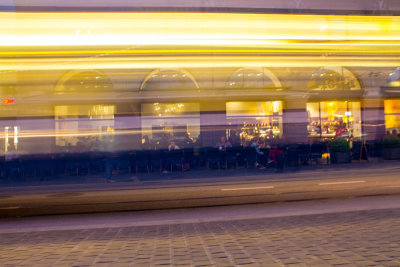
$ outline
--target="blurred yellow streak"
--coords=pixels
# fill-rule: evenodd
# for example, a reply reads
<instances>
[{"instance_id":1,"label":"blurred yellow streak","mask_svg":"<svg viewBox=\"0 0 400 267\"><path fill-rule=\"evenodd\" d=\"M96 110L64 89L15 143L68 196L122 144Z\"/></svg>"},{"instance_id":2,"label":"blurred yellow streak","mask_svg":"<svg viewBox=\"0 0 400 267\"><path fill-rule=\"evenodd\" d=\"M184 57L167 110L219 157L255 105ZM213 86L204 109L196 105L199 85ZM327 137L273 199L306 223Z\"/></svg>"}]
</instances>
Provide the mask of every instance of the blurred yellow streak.
<instances>
[{"instance_id":1,"label":"blurred yellow streak","mask_svg":"<svg viewBox=\"0 0 400 267\"><path fill-rule=\"evenodd\" d=\"M398 17L382 16L355 16L321 15L265 14L196 13L21 13L10 13L1 13L0 20L1 41L0 46L82 46L93 45L98 46L113 45L214 45L263 44L267 41L278 39L301 40L399 40L400 21Z\"/></svg>"},{"instance_id":2,"label":"blurred yellow streak","mask_svg":"<svg viewBox=\"0 0 400 267\"><path fill-rule=\"evenodd\" d=\"M90 69L94 66L98 69L126 69L155 68L198 68L221 67L235 67L239 66L246 67L265 67L269 66L274 67L318 67L328 65L364 66L387 67L399 66L399 57L395 56L380 57L354 56L336 56L253 56L178 56L174 57L168 56L155 56L151 57L114 57L72 58L68 58L12 59L0 59L0 70L4 71L9 70L29 70L84 69Z\"/></svg>"},{"instance_id":3,"label":"blurred yellow streak","mask_svg":"<svg viewBox=\"0 0 400 267\"><path fill-rule=\"evenodd\" d=\"M295 54L298 53L325 53L330 52L334 53L369 54L378 54L382 53L387 54L400 53L400 43L382 43L378 44L362 43L337 43L333 44L325 43L314 44L304 43L295 43L297 44L276 45L268 49L267 48L263 49L248 47L240 49L222 49L224 48L206 49L199 48L197 49L185 49L184 47L181 49L154 49L138 50L140 49L130 50L125 49L119 50L58 50L36 51L0 51L0 55L9 57L24 56L66 56L89 55L101 55L106 56L116 54L124 55L145 54L212 54L210 53L219 54L266 54L289 53Z\"/></svg>"},{"instance_id":4,"label":"blurred yellow streak","mask_svg":"<svg viewBox=\"0 0 400 267\"><path fill-rule=\"evenodd\" d=\"M399 32L400 26L399 18L384 16L352 16L259 14L178 13L0 13L1 46L85 46L92 45L96 46L113 45L238 45L267 44L277 39L300 40L400 40Z\"/></svg>"},{"instance_id":5,"label":"blurred yellow streak","mask_svg":"<svg viewBox=\"0 0 400 267\"><path fill-rule=\"evenodd\" d=\"M72 129L70 130L62 130L64 131L56 130L51 130L23 131L19 132L18 138L30 138L53 137L75 137L82 136L80 137L87 136L108 136L119 135L140 134L142 130L115 130L112 132L100 132L92 130L76 129ZM4 133L0 133L0 139L6 138Z\"/></svg>"},{"instance_id":6,"label":"blurred yellow streak","mask_svg":"<svg viewBox=\"0 0 400 267\"><path fill-rule=\"evenodd\" d=\"M0 71L8 70L89 69L163 68L196 67L200 68L219 67L255 67L260 66L283 67L313 67L327 65L390 67L399 65L398 55L400 51L400 18L395 16L353 16L331 15L256 14L204 13L57 13L48 12L44 13L4 12L0 14Z\"/></svg>"}]
</instances>

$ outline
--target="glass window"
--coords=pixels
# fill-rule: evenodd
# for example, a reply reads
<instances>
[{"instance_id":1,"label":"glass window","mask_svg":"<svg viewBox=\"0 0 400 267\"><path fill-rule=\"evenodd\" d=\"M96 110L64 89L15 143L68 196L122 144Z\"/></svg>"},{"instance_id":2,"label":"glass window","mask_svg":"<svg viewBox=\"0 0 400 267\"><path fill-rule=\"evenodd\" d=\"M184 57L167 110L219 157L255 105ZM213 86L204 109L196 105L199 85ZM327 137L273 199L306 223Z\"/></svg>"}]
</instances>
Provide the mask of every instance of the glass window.
<instances>
[{"instance_id":1,"label":"glass window","mask_svg":"<svg viewBox=\"0 0 400 267\"><path fill-rule=\"evenodd\" d=\"M282 135L282 111L283 113L282 101L252 102L234 102L226 102L226 110L228 125L229 126L228 133L228 137L238 138L240 137L241 142L243 145L249 142L254 138L273 139L279 139Z\"/></svg>"},{"instance_id":2,"label":"glass window","mask_svg":"<svg viewBox=\"0 0 400 267\"><path fill-rule=\"evenodd\" d=\"M78 145L80 150L97 150L96 146L101 140L101 135L105 132L109 133L114 131L114 122L115 106L111 105L62 105L58 106L55 106L55 117L56 139L56 146L65 147L68 151L75 150Z\"/></svg>"},{"instance_id":3,"label":"glass window","mask_svg":"<svg viewBox=\"0 0 400 267\"><path fill-rule=\"evenodd\" d=\"M326 138L336 138L342 136L361 137L361 117L360 102L336 101L322 101L324 102L307 103L308 121L308 133L309 137Z\"/></svg>"},{"instance_id":4,"label":"glass window","mask_svg":"<svg viewBox=\"0 0 400 267\"><path fill-rule=\"evenodd\" d=\"M384 103L385 117L385 121L386 131L397 134L400 133L400 100L385 100Z\"/></svg>"},{"instance_id":5,"label":"glass window","mask_svg":"<svg viewBox=\"0 0 400 267\"><path fill-rule=\"evenodd\" d=\"M191 143L196 141L200 134L200 105L197 103L147 103L141 105L142 115L141 122L143 139L148 139L152 146L157 147L164 148L168 145L164 142L169 142L172 138L178 144L182 146L188 145L187 142Z\"/></svg>"}]
</instances>

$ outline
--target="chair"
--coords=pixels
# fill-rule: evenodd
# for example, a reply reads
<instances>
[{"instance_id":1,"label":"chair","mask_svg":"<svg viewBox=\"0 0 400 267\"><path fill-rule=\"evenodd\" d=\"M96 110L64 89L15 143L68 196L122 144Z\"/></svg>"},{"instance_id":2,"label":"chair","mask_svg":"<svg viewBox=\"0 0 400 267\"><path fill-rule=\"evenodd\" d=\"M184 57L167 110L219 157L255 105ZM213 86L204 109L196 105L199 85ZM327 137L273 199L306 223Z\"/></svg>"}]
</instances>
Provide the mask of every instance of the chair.
<instances>
[{"instance_id":1,"label":"chair","mask_svg":"<svg viewBox=\"0 0 400 267\"><path fill-rule=\"evenodd\" d=\"M153 171L158 168L159 172L162 172L163 164L163 162L168 155L168 150L164 149L157 149L159 150L152 151L150 155L149 154L150 171Z\"/></svg>"},{"instance_id":2,"label":"chair","mask_svg":"<svg viewBox=\"0 0 400 267\"><path fill-rule=\"evenodd\" d=\"M148 174L150 170L149 166L150 160L150 155L151 151L147 150L138 150L135 155L135 159L136 173L138 173L140 169L146 169L146 170Z\"/></svg>"},{"instance_id":3,"label":"chair","mask_svg":"<svg viewBox=\"0 0 400 267\"><path fill-rule=\"evenodd\" d=\"M3 168L3 172L6 179L7 177L8 181L10 178L16 178L20 177L22 172L21 167L21 160L15 159L11 160L5 160L2 162Z\"/></svg>"},{"instance_id":4,"label":"chair","mask_svg":"<svg viewBox=\"0 0 400 267\"><path fill-rule=\"evenodd\" d=\"M36 160L38 173L39 177L42 179L45 177L50 177L54 176L54 169L55 164L54 155L47 155L45 156L40 158Z\"/></svg>"},{"instance_id":5,"label":"chair","mask_svg":"<svg viewBox=\"0 0 400 267\"><path fill-rule=\"evenodd\" d=\"M227 168L233 165L237 168L238 168L238 154L241 149L242 151L242 148L240 147L228 147L226 150L226 154L225 158L226 168Z\"/></svg>"},{"instance_id":6,"label":"chair","mask_svg":"<svg viewBox=\"0 0 400 267\"><path fill-rule=\"evenodd\" d=\"M246 147L243 149L246 157L246 167L249 168L249 166L253 166L256 167L257 161L257 153L255 148L253 147Z\"/></svg>"},{"instance_id":7,"label":"chair","mask_svg":"<svg viewBox=\"0 0 400 267\"><path fill-rule=\"evenodd\" d=\"M168 156L169 154L170 162L171 172L173 171L174 167L179 167L183 173L184 167L184 158L183 149L175 149L177 150L173 150L169 151Z\"/></svg>"},{"instance_id":8,"label":"chair","mask_svg":"<svg viewBox=\"0 0 400 267\"><path fill-rule=\"evenodd\" d=\"M197 149L198 154L197 159L198 157L198 165L204 167L202 166L206 166L208 169L208 153L209 149L212 149L209 147L201 147Z\"/></svg>"},{"instance_id":9,"label":"chair","mask_svg":"<svg viewBox=\"0 0 400 267\"><path fill-rule=\"evenodd\" d=\"M91 174L99 174L103 172L104 170L103 163L102 165L103 159L103 155L98 152L94 152L89 155L89 169Z\"/></svg>"},{"instance_id":10,"label":"chair","mask_svg":"<svg viewBox=\"0 0 400 267\"><path fill-rule=\"evenodd\" d=\"M286 148L286 160L287 166L292 167L298 168L299 167L301 162L300 159L300 154L303 152L301 147L298 145L291 145ZM307 162L308 160L308 153L307 155Z\"/></svg>"},{"instance_id":11,"label":"chair","mask_svg":"<svg viewBox=\"0 0 400 267\"><path fill-rule=\"evenodd\" d=\"M79 161L76 157L76 155L70 154L66 154L63 160L64 160L65 168L65 173L68 177L68 175L73 175L78 176L79 172Z\"/></svg>"},{"instance_id":12,"label":"chair","mask_svg":"<svg viewBox=\"0 0 400 267\"><path fill-rule=\"evenodd\" d=\"M310 156L310 150L311 146L308 144L299 144L298 147L298 158L300 165L307 165L309 164Z\"/></svg>"},{"instance_id":13,"label":"chair","mask_svg":"<svg viewBox=\"0 0 400 267\"><path fill-rule=\"evenodd\" d=\"M314 143L316 144L311 144L309 157L311 165L313 161L315 161L317 165L319 161L322 160L323 154L326 153L327 149L326 148L326 144L324 143Z\"/></svg>"},{"instance_id":14,"label":"chair","mask_svg":"<svg viewBox=\"0 0 400 267\"><path fill-rule=\"evenodd\" d=\"M212 167L211 168L215 167L218 169L220 169L220 152L218 148L210 147L208 147L205 154L207 167L208 168Z\"/></svg>"},{"instance_id":15,"label":"chair","mask_svg":"<svg viewBox=\"0 0 400 267\"><path fill-rule=\"evenodd\" d=\"M120 154L116 156L115 161L116 159L116 168L118 173L125 172L127 172L129 175L131 172L131 162L130 155L127 153L123 153L125 154Z\"/></svg>"},{"instance_id":16,"label":"chair","mask_svg":"<svg viewBox=\"0 0 400 267\"><path fill-rule=\"evenodd\" d=\"M38 174L38 166L39 168L38 161L34 158L37 156L33 155L32 154L32 159L25 158L20 160L18 166L19 169L22 170L22 177L25 178L30 177L34 177L36 178Z\"/></svg>"},{"instance_id":17,"label":"chair","mask_svg":"<svg viewBox=\"0 0 400 267\"><path fill-rule=\"evenodd\" d=\"M194 168L196 165L197 164L196 159L194 153L194 148L184 148L183 151L184 161L184 165L187 165L187 167L192 168Z\"/></svg>"}]
</instances>

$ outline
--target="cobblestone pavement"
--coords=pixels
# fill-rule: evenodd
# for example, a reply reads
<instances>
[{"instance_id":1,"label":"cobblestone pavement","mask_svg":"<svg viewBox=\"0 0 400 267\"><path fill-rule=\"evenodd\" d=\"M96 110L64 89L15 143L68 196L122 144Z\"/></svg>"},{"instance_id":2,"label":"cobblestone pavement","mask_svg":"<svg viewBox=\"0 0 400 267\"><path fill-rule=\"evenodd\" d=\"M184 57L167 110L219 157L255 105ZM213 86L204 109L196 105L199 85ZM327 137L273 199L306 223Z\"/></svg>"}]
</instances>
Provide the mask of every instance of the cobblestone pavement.
<instances>
[{"instance_id":1,"label":"cobblestone pavement","mask_svg":"<svg viewBox=\"0 0 400 267\"><path fill-rule=\"evenodd\" d=\"M400 209L386 209L313 215L211 222L111 228L72 230L44 231L0 234L0 266L7 266L400 266Z\"/></svg>"}]
</instances>

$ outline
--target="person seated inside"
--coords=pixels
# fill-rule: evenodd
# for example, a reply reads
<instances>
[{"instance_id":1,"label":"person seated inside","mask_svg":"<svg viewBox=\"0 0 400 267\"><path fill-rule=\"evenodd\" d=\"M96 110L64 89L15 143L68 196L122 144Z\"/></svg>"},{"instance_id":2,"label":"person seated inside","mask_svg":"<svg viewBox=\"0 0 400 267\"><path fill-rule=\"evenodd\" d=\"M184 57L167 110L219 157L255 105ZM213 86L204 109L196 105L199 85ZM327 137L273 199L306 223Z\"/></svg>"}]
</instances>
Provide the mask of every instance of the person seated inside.
<instances>
[{"instance_id":1,"label":"person seated inside","mask_svg":"<svg viewBox=\"0 0 400 267\"><path fill-rule=\"evenodd\" d=\"M283 149L277 145L273 145L270 150L268 155L271 160L272 160L274 165L277 169L277 171L282 171L283 169L284 160L283 157Z\"/></svg>"},{"instance_id":2,"label":"person seated inside","mask_svg":"<svg viewBox=\"0 0 400 267\"><path fill-rule=\"evenodd\" d=\"M168 145L168 149L169 151L174 150L180 149L181 148L177 145L176 145L175 141L171 141L169 147Z\"/></svg>"},{"instance_id":3,"label":"person seated inside","mask_svg":"<svg viewBox=\"0 0 400 267\"><path fill-rule=\"evenodd\" d=\"M334 138L337 138L342 137L348 135L346 124L346 123L341 122L335 134Z\"/></svg>"},{"instance_id":4,"label":"person seated inside","mask_svg":"<svg viewBox=\"0 0 400 267\"><path fill-rule=\"evenodd\" d=\"M170 157L165 157L163 160L163 172L164 174L169 173L172 167L171 168L172 161ZM169 145L168 147L168 151L171 151L180 149L181 148L177 145L176 145L175 141L171 140Z\"/></svg>"},{"instance_id":5,"label":"person seated inside","mask_svg":"<svg viewBox=\"0 0 400 267\"><path fill-rule=\"evenodd\" d=\"M259 141L257 137L254 137L251 141L250 147L253 147L255 150L257 154L257 167L259 167L261 169L265 169L266 162L267 160L264 154L265 153L261 151L259 145Z\"/></svg>"},{"instance_id":6,"label":"person seated inside","mask_svg":"<svg viewBox=\"0 0 400 267\"><path fill-rule=\"evenodd\" d=\"M216 147L219 148L220 151L226 151L226 148L231 147L232 147L232 144L228 141L227 141L225 136L221 136L220 140L221 141L217 142Z\"/></svg>"}]
</instances>

